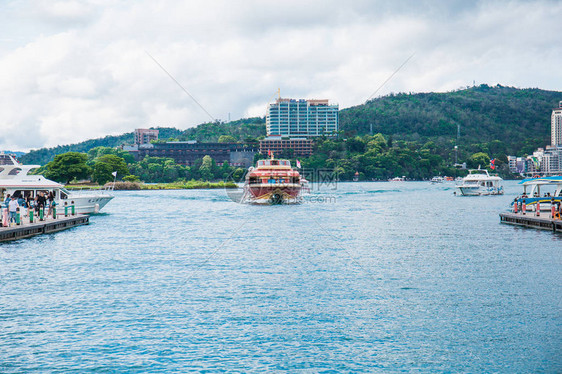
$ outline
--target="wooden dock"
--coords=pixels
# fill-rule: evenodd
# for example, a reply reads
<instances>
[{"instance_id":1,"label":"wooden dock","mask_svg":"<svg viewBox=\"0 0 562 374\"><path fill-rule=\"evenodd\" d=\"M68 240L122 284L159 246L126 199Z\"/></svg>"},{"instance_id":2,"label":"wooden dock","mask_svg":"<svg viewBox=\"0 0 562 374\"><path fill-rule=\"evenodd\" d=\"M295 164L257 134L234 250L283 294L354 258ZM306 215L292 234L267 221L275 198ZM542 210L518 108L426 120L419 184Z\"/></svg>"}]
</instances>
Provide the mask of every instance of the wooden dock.
<instances>
[{"instance_id":1,"label":"wooden dock","mask_svg":"<svg viewBox=\"0 0 562 374\"><path fill-rule=\"evenodd\" d=\"M558 219L552 219L550 212L542 212L538 217L534 211L530 211L525 214L509 212L500 213L500 219L501 223L527 227L545 230L549 230L555 232L562 232L562 220Z\"/></svg>"},{"instance_id":2,"label":"wooden dock","mask_svg":"<svg viewBox=\"0 0 562 374\"><path fill-rule=\"evenodd\" d=\"M42 234L47 234L56 232L78 226L89 224L89 215L79 214L74 216L64 217L65 216L55 219L50 219L42 221L36 221L32 223L27 222L18 226L4 227L0 227L0 242L22 239Z\"/></svg>"}]
</instances>

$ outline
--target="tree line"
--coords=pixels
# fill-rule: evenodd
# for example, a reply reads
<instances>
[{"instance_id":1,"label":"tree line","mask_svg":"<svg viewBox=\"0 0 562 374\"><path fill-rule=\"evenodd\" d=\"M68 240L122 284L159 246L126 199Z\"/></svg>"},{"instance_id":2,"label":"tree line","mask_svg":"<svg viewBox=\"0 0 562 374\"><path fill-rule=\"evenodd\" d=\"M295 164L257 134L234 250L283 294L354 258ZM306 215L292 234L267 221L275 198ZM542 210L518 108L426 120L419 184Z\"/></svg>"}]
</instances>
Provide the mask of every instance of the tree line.
<instances>
[{"instance_id":1,"label":"tree line","mask_svg":"<svg viewBox=\"0 0 562 374\"><path fill-rule=\"evenodd\" d=\"M356 175L361 180L385 180L399 176L405 176L410 179L418 180L429 179L436 175L457 177L466 175L467 171L454 166L454 146L450 144L446 147L439 146L433 141L428 141L424 143L413 141L395 140L391 137L379 133L374 135L357 136L345 139L320 138L315 142L313 155L307 158L299 159L304 168L316 170L333 170L340 180L352 180ZM478 152L467 154L466 161L468 168L489 168L490 162L489 145L483 144ZM504 154L502 159L496 159L497 170L505 175L509 173Z\"/></svg>"},{"instance_id":2,"label":"tree line","mask_svg":"<svg viewBox=\"0 0 562 374\"><path fill-rule=\"evenodd\" d=\"M321 137L315 141L313 155L299 160L305 169L331 171L341 180L351 180L356 176L361 180L384 180L398 176L405 176L410 179L420 180L427 179L437 175L464 176L467 172L454 166L453 161L452 147L438 146L433 140L423 143L412 141L396 140L379 133L374 135L357 136L349 138L333 138ZM70 152L55 156L55 159L37 171L50 179L66 183L79 180L91 180L102 185L115 179L133 182L140 181L148 183L168 183L193 180L209 181L231 180L242 181L246 170L231 166L226 162L219 166L208 154L190 166L178 164L171 158L145 156L141 161L135 161L132 155L118 148L104 147L96 147L86 153ZM467 155L466 160L468 168L488 168L491 158L496 158L497 171L501 172L504 176L509 174L505 156L501 154L502 147L495 142L481 144L477 152ZM275 157L292 159L295 166L296 159L292 150L288 149ZM254 161L268 156L257 154ZM489 153L493 150L498 153Z\"/></svg>"},{"instance_id":3,"label":"tree line","mask_svg":"<svg viewBox=\"0 0 562 374\"><path fill-rule=\"evenodd\" d=\"M95 147L86 153L74 152L69 152L55 156L54 160L34 172L38 174L43 174L47 178L64 183L76 182L86 180L102 185L113 180L120 180L132 182L142 181L148 183L168 183L193 180L209 181L226 180L239 180L243 177L245 170L233 167L226 163L219 165L209 156L205 156L191 166L179 165L172 158L154 157L146 157L142 160L137 162L130 153L117 148L105 147Z\"/></svg>"},{"instance_id":4,"label":"tree line","mask_svg":"<svg viewBox=\"0 0 562 374\"><path fill-rule=\"evenodd\" d=\"M315 140L314 155L302 161L305 166L323 168L337 168L344 179L350 179L356 171L364 179L380 179L400 175L415 179L429 178L433 175L455 175L461 172L452 167L457 159L459 163L467 162L469 167L485 167L490 158L497 159L500 172L507 174L507 155L524 156L549 143L550 119L551 110L562 100L562 92L481 85L444 93L393 94L371 100L366 103L340 111L340 130L338 138L320 138ZM54 156L67 152L85 153L87 157L82 173L97 181L107 179L109 167L117 168L117 159L90 153L106 152L120 145L133 142L133 132L118 136L109 136L76 144L32 151L19 159L28 164L54 162L53 167L61 160ZM203 124L183 131L173 128L158 127L161 141L172 140L196 140L202 142L235 142L255 145L257 141L265 136L265 118L255 117L226 123L218 121ZM111 151L113 155L123 159L131 175L148 182L172 181L176 178L201 179L219 179L224 172L212 161L207 161L202 170L203 158L190 167L175 165L172 159L149 158L138 163L130 160L125 152ZM294 160L294 151L286 150L281 156ZM460 136L457 141L457 132L460 127Z\"/></svg>"}]
</instances>

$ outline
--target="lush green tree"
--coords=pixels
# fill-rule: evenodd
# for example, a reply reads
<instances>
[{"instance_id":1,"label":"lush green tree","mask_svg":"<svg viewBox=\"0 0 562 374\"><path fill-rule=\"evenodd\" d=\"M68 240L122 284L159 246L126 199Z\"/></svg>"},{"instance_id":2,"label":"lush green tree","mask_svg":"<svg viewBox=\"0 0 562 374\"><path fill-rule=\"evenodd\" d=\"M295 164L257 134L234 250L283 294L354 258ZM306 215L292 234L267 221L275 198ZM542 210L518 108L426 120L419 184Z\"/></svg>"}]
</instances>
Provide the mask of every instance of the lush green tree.
<instances>
[{"instance_id":1,"label":"lush green tree","mask_svg":"<svg viewBox=\"0 0 562 374\"><path fill-rule=\"evenodd\" d=\"M128 152L118 148L100 146L90 149L88 152L88 158L89 162L93 165L98 158L104 155L110 154L118 156L124 159L127 164L134 163L134 157Z\"/></svg>"},{"instance_id":2,"label":"lush green tree","mask_svg":"<svg viewBox=\"0 0 562 374\"><path fill-rule=\"evenodd\" d=\"M243 143L247 144L256 143L259 141L256 137L248 136L243 139Z\"/></svg>"},{"instance_id":3,"label":"lush green tree","mask_svg":"<svg viewBox=\"0 0 562 374\"><path fill-rule=\"evenodd\" d=\"M364 143L362 138L360 137L353 137L355 138L348 139L345 144L348 151L352 153L363 153L365 150L365 143Z\"/></svg>"},{"instance_id":4,"label":"lush green tree","mask_svg":"<svg viewBox=\"0 0 562 374\"><path fill-rule=\"evenodd\" d=\"M219 135L218 142L221 143L236 143L237 139L230 135L221 135L220 137Z\"/></svg>"},{"instance_id":5,"label":"lush green tree","mask_svg":"<svg viewBox=\"0 0 562 374\"><path fill-rule=\"evenodd\" d=\"M209 181L213 179L213 159L208 155L207 155L203 157L201 166L199 167L199 171L202 179L206 181Z\"/></svg>"},{"instance_id":6,"label":"lush green tree","mask_svg":"<svg viewBox=\"0 0 562 374\"><path fill-rule=\"evenodd\" d=\"M128 175L122 178L123 181L130 182L139 182L140 180L140 178L138 176L134 175L130 174L132 175Z\"/></svg>"},{"instance_id":7,"label":"lush green tree","mask_svg":"<svg viewBox=\"0 0 562 374\"><path fill-rule=\"evenodd\" d=\"M222 166L220 168L219 175L217 175L216 174L215 179L227 180L230 177L234 170L229 164L228 162L223 162Z\"/></svg>"},{"instance_id":8,"label":"lush green tree","mask_svg":"<svg viewBox=\"0 0 562 374\"><path fill-rule=\"evenodd\" d=\"M474 168L480 167L482 168L486 168L489 166L490 162L490 158L488 154L482 152L478 152L470 156L467 163L469 167Z\"/></svg>"},{"instance_id":9,"label":"lush green tree","mask_svg":"<svg viewBox=\"0 0 562 374\"><path fill-rule=\"evenodd\" d=\"M186 177L186 169L180 165L176 164L173 159L168 159L164 162L164 166L162 172L162 178L164 182L169 183L173 182Z\"/></svg>"},{"instance_id":10,"label":"lush green tree","mask_svg":"<svg viewBox=\"0 0 562 374\"><path fill-rule=\"evenodd\" d=\"M121 178L130 174L129 170L123 158L112 154L106 154L97 158L93 168L92 179L96 182L100 184L104 184L115 179L112 173L117 172L117 178Z\"/></svg>"},{"instance_id":11,"label":"lush green tree","mask_svg":"<svg viewBox=\"0 0 562 374\"><path fill-rule=\"evenodd\" d=\"M243 181L244 176L246 172L246 170L241 168L236 168L232 175L232 180L236 182L240 182Z\"/></svg>"},{"instance_id":12,"label":"lush green tree","mask_svg":"<svg viewBox=\"0 0 562 374\"><path fill-rule=\"evenodd\" d=\"M94 166L92 176L92 180L97 183L101 185L114 180L114 178L112 174L114 171L110 165L106 163L102 162L97 162Z\"/></svg>"},{"instance_id":13,"label":"lush green tree","mask_svg":"<svg viewBox=\"0 0 562 374\"><path fill-rule=\"evenodd\" d=\"M386 140L382 134L378 133L377 134L370 138L370 140L367 136L367 149L370 151L378 152L382 152L384 150L389 146Z\"/></svg>"},{"instance_id":14,"label":"lush green tree","mask_svg":"<svg viewBox=\"0 0 562 374\"><path fill-rule=\"evenodd\" d=\"M67 183L74 179L84 179L88 178L91 172L91 168L86 164L88 157L85 153L72 152L68 152L55 156L53 161L49 162L46 166L45 176L56 181Z\"/></svg>"}]
</instances>

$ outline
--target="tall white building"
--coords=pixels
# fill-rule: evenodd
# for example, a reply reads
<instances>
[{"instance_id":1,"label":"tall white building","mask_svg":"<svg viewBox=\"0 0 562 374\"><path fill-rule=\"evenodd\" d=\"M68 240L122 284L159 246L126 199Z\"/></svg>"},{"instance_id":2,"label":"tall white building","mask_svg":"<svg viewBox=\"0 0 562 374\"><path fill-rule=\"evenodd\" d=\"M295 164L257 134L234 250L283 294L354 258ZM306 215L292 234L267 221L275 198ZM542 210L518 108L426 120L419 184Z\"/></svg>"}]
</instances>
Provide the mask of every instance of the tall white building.
<instances>
[{"instance_id":1,"label":"tall white building","mask_svg":"<svg viewBox=\"0 0 562 374\"><path fill-rule=\"evenodd\" d=\"M336 103L330 105L328 100L306 100L302 99L298 100L292 99L278 98L275 103L268 105L266 117L266 128L268 137L311 137L324 135L329 136L337 135L338 127L338 121L339 107Z\"/></svg>"},{"instance_id":2,"label":"tall white building","mask_svg":"<svg viewBox=\"0 0 562 374\"><path fill-rule=\"evenodd\" d=\"M556 147L562 147L562 101L559 102L559 108L553 110L551 118L551 146Z\"/></svg>"}]
</instances>

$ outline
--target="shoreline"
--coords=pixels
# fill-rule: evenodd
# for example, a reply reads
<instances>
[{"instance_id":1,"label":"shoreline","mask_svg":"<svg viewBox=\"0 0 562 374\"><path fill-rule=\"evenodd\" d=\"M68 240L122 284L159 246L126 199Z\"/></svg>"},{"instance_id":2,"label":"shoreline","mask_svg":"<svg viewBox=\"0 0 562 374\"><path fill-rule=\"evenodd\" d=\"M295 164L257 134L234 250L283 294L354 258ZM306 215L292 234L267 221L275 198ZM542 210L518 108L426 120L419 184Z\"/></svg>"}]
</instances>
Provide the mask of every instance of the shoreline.
<instances>
[{"instance_id":1,"label":"shoreline","mask_svg":"<svg viewBox=\"0 0 562 374\"><path fill-rule=\"evenodd\" d=\"M184 183L182 182L146 184L138 182L116 182L114 188L115 191L137 190L179 190L202 189L224 189L222 188L233 189L238 188L238 185L232 182L211 182L191 181ZM67 185L64 187L70 191L91 190L100 190L113 187L113 183L109 183L103 186L87 185Z\"/></svg>"}]
</instances>

